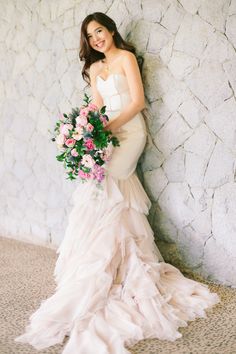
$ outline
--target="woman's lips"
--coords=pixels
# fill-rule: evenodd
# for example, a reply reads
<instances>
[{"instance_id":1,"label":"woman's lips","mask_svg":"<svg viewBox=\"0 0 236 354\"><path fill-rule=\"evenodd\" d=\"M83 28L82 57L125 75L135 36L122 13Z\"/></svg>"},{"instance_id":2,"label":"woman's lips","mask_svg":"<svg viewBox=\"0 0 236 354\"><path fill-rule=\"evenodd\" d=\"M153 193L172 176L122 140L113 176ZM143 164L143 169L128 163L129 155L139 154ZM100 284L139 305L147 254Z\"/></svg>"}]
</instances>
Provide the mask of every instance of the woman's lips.
<instances>
[{"instance_id":1,"label":"woman's lips","mask_svg":"<svg viewBox=\"0 0 236 354\"><path fill-rule=\"evenodd\" d=\"M101 48L104 44L105 41L103 41L101 42L95 45L99 48Z\"/></svg>"}]
</instances>

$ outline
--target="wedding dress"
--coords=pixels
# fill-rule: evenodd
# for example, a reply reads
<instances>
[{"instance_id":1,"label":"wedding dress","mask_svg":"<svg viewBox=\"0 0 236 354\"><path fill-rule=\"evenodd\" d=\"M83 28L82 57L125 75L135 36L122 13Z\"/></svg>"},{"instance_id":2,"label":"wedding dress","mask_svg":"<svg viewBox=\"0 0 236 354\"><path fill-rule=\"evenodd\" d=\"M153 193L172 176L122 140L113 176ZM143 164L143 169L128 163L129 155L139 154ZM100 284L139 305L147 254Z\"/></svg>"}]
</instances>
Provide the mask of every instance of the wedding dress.
<instances>
[{"instance_id":1,"label":"wedding dress","mask_svg":"<svg viewBox=\"0 0 236 354\"><path fill-rule=\"evenodd\" d=\"M65 237L57 251L58 255L54 274L57 285L55 292L50 298L42 301L38 310L30 316L30 322L24 334L16 338L16 341L29 343L37 349L42 349L63 342L65 335L69 337L62 354L129 354L127 347L145 338L156 338L173 341L182 336L178 329L198 317L206 317L205 310L219 301L218 295L210 292L207 286L184 277L178 269L164 261L154 242L153 232L146 218L151 204L135 172L137 162L144 148L147 134L143 116L141 112L120 128L116 134L120 141L120 147L116 147L107 168L107 176L103 182L103 189L98 189L93 182L79 183L73 195L74 206L70 215ZM97 87L107 108L107 113L111 120L129 103L131 99L126 76L120 73L112 74L105 80L97 76Z\"/></svg>"}]
</instances>

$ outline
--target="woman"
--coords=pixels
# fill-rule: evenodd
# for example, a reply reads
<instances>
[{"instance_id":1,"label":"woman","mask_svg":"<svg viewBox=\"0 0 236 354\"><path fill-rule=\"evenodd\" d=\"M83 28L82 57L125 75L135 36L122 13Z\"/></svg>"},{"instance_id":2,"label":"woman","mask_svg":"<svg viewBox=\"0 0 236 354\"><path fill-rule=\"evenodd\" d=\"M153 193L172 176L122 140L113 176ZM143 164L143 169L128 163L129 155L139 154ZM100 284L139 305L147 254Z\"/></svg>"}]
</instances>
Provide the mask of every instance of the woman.
<instances>
[{"instance_id":1,"label":"woman","mask_svg":"<svg viewBox=\"0 0 236 354\"><path fill-rule=\"evenodd\" d=\"M91 86L93 101L99 107L106 105L110 121L106 129L111 130L120 139L120 147L115 148L111 159L107 166L107 174L103 184L104 189L99 189L91 182L79 185L74 194L74 207L71 213L65 237L58 250L59 255L54 272L57 285L54 295L43 301L40 307L31 317L26 333L15 340L29 343L39 350L63 341L65 335L69 337L62 354L118 354L129 353L127 347L144 338L155 338L173 340L181 337L178 327L187 325L187 321L205 316L205 310L219 301L218 296L209 292L207 286L184 277L179 270L164 261L155 245L152 231L146 219L150 206L150 202L135 172L137 162L146 142L146 127L141 111L144 107L144 95L140 72L133 48L122 39L113 20L104 14L97 12L86 17L82 24L80 58L86 62L81 74Z\"/></svg>"}]
</instances>

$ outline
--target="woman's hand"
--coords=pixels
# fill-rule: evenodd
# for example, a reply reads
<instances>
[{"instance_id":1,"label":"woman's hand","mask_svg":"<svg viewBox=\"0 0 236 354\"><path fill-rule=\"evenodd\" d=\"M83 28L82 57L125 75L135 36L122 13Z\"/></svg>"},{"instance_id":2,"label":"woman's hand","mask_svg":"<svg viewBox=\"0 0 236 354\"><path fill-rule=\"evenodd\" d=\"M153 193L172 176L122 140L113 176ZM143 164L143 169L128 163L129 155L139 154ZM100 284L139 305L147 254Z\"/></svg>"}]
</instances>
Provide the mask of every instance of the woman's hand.
<instances>
[{"instance_id":1,"label":"woman's hand","mask_svg":"<svg viewBox=\"0 0 236 354\"><path fill-rule=\"evenodd\" d=\"M106 130L108 130L112 132L112 134L113 134L118 131L118 129L121 127L117 124L119 123L115 121L117 120L113 120L113 121L108 123L104 128L104 130L108 131Z\"/></svg>"}]
</instances>

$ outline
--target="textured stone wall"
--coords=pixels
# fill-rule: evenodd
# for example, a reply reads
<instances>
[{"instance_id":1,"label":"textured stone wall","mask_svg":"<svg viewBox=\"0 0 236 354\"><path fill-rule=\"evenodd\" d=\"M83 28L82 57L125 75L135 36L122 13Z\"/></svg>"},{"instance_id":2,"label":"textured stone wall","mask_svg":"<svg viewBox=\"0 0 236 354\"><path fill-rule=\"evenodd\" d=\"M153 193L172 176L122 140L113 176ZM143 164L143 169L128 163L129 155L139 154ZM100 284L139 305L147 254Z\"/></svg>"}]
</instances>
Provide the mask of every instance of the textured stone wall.
<instances>
[{"instance_id":1,"label":"textured stone wall","mask_svg":"<svg viewBox=\"0 0 236 354\"><path fill-rule=\"evenodd\" d=\"M150 133L147 146L139 164L145 187L153 203L149 219L157 237L157 243L166 260L183 267L188 267L212 279L228 284L236 284L236 185L235 181L236 129L236 0L131 0L119 1L99 0L95 1L83 0L7 0L0 3L0 144L0 234L6 236L54 246L58 245L63 237L71 204L70 199L75 184L65 180L64 170L55 159L56 149L47 130L52 129L59 111L67 112L73 106L80 104L85 86L80 74L81 66L78 56L79 48L79 33L81 21L87 14L96 11L105 12L115 20L122 35L132 41L144 58L143 78L149 116L148 125Z\"/></svg>"}]
</instances>

